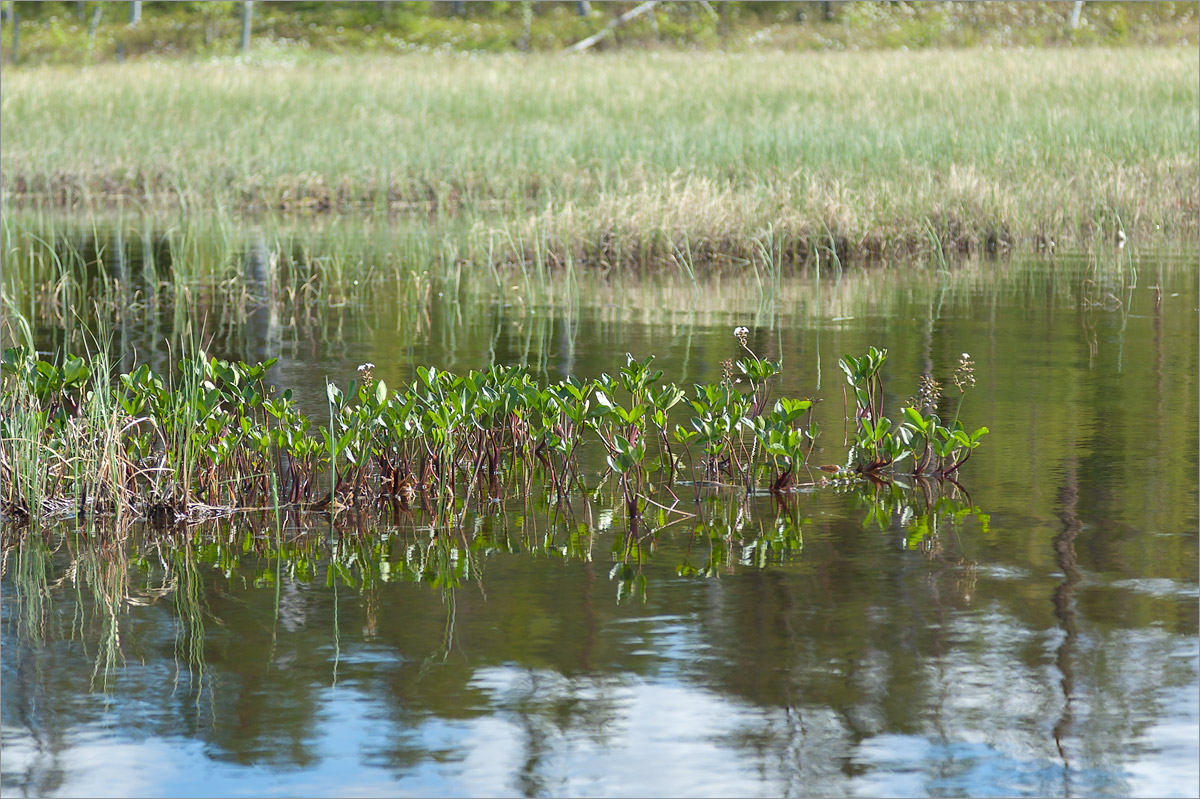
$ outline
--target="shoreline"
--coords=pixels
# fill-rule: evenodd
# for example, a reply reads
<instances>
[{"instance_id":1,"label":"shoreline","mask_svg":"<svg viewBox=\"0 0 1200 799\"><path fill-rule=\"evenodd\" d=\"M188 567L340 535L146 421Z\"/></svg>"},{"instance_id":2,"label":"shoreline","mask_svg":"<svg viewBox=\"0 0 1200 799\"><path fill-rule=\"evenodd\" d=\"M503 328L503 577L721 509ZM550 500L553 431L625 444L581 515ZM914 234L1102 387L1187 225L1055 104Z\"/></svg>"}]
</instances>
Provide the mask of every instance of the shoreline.
<instances>
[{"instance_id":1,"label":"shoreline","mask_svg":"<svg viewBox=\"0 0 1200 799\"><path fill-rule=\"evenodd\" d=\"M700 266L766 260L781 266L804 266L814 263L868 263L889 259L988 257L1067 250L1087 252L1132 241L1141 249L1195 250L1200 229L1194 198L1177 217L1147 217L1126 225L1118 218L1053 227L1035 224L1021 228L1001 220L971 219L943 214L897 221L887 227L845 228L819 220L778 224L780 220L762 219L740 230L667 229L652 226L640 229L621 224L565 230L545 224L545 214L530 213L516 217L446 208L437 200L418 201L317 203L249 202L232 208L207 206L197 201L166 193L150 196L86 192L86 199L58 198L6 191L0 214L48 213L100 217L131 213L147 218L182 213L212 219L269 220L275 223L331 222L405 224L463 231L453 240L460 253L492 266L510 262L522 250L526 264L601 266L605 268L677 268L683 261ZM493 248L497 257L488 260L479 255Z\"/></svg>"}]
</instances>

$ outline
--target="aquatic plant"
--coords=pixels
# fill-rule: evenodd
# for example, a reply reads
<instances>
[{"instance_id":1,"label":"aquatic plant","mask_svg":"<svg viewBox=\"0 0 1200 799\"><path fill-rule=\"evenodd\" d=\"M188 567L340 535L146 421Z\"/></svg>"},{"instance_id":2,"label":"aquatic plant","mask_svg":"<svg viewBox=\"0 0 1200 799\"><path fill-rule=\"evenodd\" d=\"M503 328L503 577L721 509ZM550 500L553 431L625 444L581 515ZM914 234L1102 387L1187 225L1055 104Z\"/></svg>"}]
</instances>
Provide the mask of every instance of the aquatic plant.
<instances>
[{"instance_id":1,"label":"aquatic plant","mask_svg":"<svg viewBox=\"0 0 1200 799\"><path fill-rule=\"evenodd\" d=\"M980 444L980 439L990 431L982 426L968 434L957 415L947 426L933 409L941 386L928 375L922 377L917 397L903 407L904 421L898 426L883 414L884 393L880 370L887 357L887 350L872 348L862 357L845 356L839 363L854 397L854 432L850 468L861 474L876 474L908 458L912 458L911 475L918 477L951 478ZM974 362L963 352L954 376L955 384L961 395L974 383Z\"/></svg>"},{"instance_id":2,"label":"aquatic plant","mask_svg":"<svg viewBox=\"0 0 1200 799\"><path fill-rule=\"evenodd\" d=\"M434 367L419 367L410 386L393 390L364 363L345 388L327 383L328 423L318 424L296 409L290 390L279 391L266 381L275 359L253 364L225 361L200 353L180 360L171 375L162 376L144 364L111 380L106 360L65 356L59 366L38 358L25 347L7 349L0 360L0 495L9 516L131 510L163 526L278 501L300 508L334 511L379 502L395 502L406 509L419 501L440 527L453 526L466 504L501 498L509 491L543 492L557 503L590 488L580 458L590 441L600 445L603 457L600 486L612 480L632 523L661 488L678 503L677 485L781 494L828 481L798 478L819 435L811 399L770 396L783 364L758 357L747 344L745 327L734 336L750 357L728 364L724 380L684 389L662 381L663 371L629 354L617 374L586 381L571 377L542 386L521 365L457 374ZM923 479L950 479L968 459L988 428L968 433L957 416L945 425L926 399L904 409L904 422L895 426L885 415L881 376L886 350L875 349L840 361L855 403L846 420L855 427L845 472L881 479L911 457L913 474ZM973 364L965 354L954 376L961 397L973 381ZM687 427L675 421L680 411L691 414Z\"/></svg>"}]
</instances>

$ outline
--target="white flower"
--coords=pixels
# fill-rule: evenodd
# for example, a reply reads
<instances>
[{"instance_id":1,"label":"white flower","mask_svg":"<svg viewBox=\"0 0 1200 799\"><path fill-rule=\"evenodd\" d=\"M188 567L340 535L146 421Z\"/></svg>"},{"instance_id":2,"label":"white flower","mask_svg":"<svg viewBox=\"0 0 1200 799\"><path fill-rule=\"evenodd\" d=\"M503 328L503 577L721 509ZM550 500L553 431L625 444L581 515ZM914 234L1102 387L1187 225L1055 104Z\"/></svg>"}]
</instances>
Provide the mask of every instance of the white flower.
<instances>
[{"instance_id":1,"label":"white flower","mask_svg":"<svg viewBox=\"0 0 1200 799\"><path fill-rule=\"evenodd\" d=\"M361 364L356 368L360 372L369 371L376 367L374 363L369 362Z\"/></svg>"}]
</instances>

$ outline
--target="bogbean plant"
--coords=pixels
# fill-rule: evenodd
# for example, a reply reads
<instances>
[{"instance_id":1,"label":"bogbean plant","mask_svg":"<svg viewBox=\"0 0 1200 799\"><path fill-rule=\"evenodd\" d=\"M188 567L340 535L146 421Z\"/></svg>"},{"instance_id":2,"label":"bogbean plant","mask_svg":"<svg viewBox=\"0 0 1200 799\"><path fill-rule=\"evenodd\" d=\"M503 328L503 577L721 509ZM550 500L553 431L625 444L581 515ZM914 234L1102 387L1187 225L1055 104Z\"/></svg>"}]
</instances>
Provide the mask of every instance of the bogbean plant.
<instances>
[{"instance_id":1,"label":"bogbean plant","mask_svg":"<svg viewBox=\"0 0 1200 799\"><path fill-rule=\"evenodd\" d=\"M963 394L974 382L974 362L967 353L963 353L954 374L954 382L960 394L954 419L946 426L936 411L941 386L930 376L922 376L917 396L907 401L902 410L905 419L897 426L883 414L884 394L880 370L887 357L887 350L872 347L861 357L846 356L839 362L855 402L853 417L855 427L848 468L858 474L877 475L886 470L897 473L897 464L908 459L907 473L917 478L951 479L980 444L980 439L990 431L985 426L968 433L959 418Z\"/></svg>"},{"instance_id":2,"label":"bogbean plant","mask_svg":"<svg viewBox=\"0 0 1200 799\"><path fill-rule=\"evenodd\" d=\"M327 384L328 423L316 423L297 410L290 390L278 392L265 381L274 359L254 365L199 356L181 360L173 377L163 377L145 364L104 387L113 394L109 456L116 467L89 471L92 497L138 504L153 518L173 519L193 505L252 507L273 500L306 507L345 506L385 497L406 507L418 499L446 521L474 492L498 498L507 486L522 485L527 495L538 483L555 502L586 488L579 454L589 438L602 445L606 468L601 476L614 478L630 518L636 518L659 486L672 495L677 484L739 486L749 493L761 486L777 496L796 489L819 434L811 399L770 397L783 365L760 358L748 347L745 327L734 333L748 357L726 363L722 381L694 386L691 392L662 380L663 372L629 354L618 373L583 382L571 376L543 388L520 365L459 374L422 366L406 390L392 390L364 363L345 389ZM87 489L55 455L85 401L102 385L84 359L68 357L57 367L20 348L4 351L0 425L4 508L26 514L47 500L72 497ZM864 355L840 360L854 403L854 439L845 473L880 477L906 463L921 478L952 478L988 429L967 433L957 416L947 425L938 416L931 377L897 426L885 417L881 369L888 352L872 348ZM973 365L965 354L954 377L961 394L973 381ZM690 416L686 425L675 422L681 412Z\"/></svg>"}]
</instances>

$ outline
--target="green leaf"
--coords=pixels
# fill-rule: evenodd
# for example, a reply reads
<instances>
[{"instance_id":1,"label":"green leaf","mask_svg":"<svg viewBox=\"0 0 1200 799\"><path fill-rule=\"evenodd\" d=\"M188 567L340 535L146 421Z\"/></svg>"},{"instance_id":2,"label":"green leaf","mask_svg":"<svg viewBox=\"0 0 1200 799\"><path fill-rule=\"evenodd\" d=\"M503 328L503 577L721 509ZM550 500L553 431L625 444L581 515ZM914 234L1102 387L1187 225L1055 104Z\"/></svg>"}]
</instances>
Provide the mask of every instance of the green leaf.
<instances>
[{"instance_id":1,"label":"green leaf","mask_svg":"<svg viewBox=\"0 0 1200 799\"><path fill-rule=\"evenodd\" d=\"M81 358L72 357L68 356L65 360L62 368L62 372L64 383L69 384L75 384L84 380L88 375L90 371L85 361Z\"/></svg>"},{"instance_id":2,"label":"green leaf","mask_svg":"<svg viewBox=\"0 0 1200 799\"><path fill-rule=\"evenodd\" d=\"M930 423L924 419L920 412L913 408L909 407L905 407L903 411L909 422L922 432L925 432Z\"/></svg>"}]
</instances>

